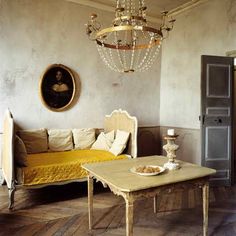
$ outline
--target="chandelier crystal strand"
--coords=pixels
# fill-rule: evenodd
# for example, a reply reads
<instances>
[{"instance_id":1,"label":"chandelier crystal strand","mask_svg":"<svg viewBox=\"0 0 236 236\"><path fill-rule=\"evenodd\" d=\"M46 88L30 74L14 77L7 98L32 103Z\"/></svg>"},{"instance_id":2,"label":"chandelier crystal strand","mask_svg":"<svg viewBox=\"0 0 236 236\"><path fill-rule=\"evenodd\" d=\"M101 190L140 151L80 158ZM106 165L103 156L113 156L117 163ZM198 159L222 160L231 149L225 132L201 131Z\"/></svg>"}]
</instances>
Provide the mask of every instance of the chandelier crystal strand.
<instances>
[{"instance_id":1,"label":"chandelier crystal strand","mask_svg":"<svg viewBox=\"0 0 236 236\"><path fill-rule=\"evenodd\" d=\"M150 48L149 46L146 50L146 52L142 60L138 66L138 69L140 69L145 62L149 54ZM152 41L152 40L151 38L149 44L150 45Z\"/></svg>"},{"instance_id":2,"label":"chandelier crystal strand","mask_svg":"<svg viewBox=\"0 0 236 236\"><path fill-rule=\"evenodd\" d=\"M124 65L124 72L127 72L128 70L127 66L126 55L130 54L129 53L129 50L127 54L126 51L127 50L123 50L122 57L123 57ZM124 42L126 45L127 43L128 31L125 31Z\"/></svg>"},{"instance_id":3,"label":"chandelier crystal strand","mask_svg":"<svg viewBox=\"0 0 236 236\"><path fill-rule=\"evenodd\" d=\"M124 72L145 71L151 67L155 60L160 50L161 43L173 28L174 22L176 20L170 19L168 22L168 12L162 12L162 18L163 20L160 28L155 28L148 26L148 23L146 19L146 6L144 0L116 0L115 18L112 23L111 27L101 29L101 25L97 20L97 15L92 13L90 21L87 24L86 31L90 39L96 42L100 57L108 67L113 70L119 72Z\"/></svg>"},{"instance_id":4,"label":"chandelier crystal strand","mask_svg":"<svg viewBox=\"0 0 236 236\"><path fill-rule=\"evenodd\" d=\"M99 53L105 64L111 69L115 71L114 65L111 65L110 63L110 59L107 52L107 48L104 46L104 42L102 42L102 45L100 47ZM112 34L108 34L107 37L108 40L109 38L111 35Z\"/></svg>"},{"instance_id":5,"label":"chandelier crystal strand","mask_svg":"<svg viewBox=\"0 0 236 236\"><path fill-rule=\"evenodd\" d=\"M155 51L151 59L150 60L149 65L148 63L147 67L144 67L143 70L144 71L149 69L152 65L156 58L158 54L160 49L160 45L158 45L155 49Z\"/></svg>"},{"instance_id":6,"label":"chandelier crystal strand","mask_svg":"<svg viewBox=\"0 0 236 236\"><path fill-rule=\"evenodd\" d=\"M103 46L102 45L100 53L101 51L102 54L102 58L105 63L111 70L115 70L111 65L109 62L109 58L107 61L107 54L106 50L108 50Z\"/></svg>"},{"instance_id":7,"label":"chandelier crystal strand","mask_svg":"<svg viewBox=\"0 0 236 236\"><path fill-rule=\"evenodd\" d=\"M132 51L131 56L131 61L129 71L130 71L134 70L134 66L133 68L134 62L135 49L136 41L136 35L135 36L133 43ZM136 34L136 32L134 30L134 34Z\"/></svg>"},{"instance_id":8,"label":"chandelier crystal strand","mask_svg":"<svg viewBox=\"0 0 236 236\"><path fill-rule=\"evenodd\" d=\"M115 61L114 63L113 53L112 55L112 51L113 50L109 49L110 58L112 62L113 66L115 69L115 71L120 72L120 71L116 65Z\"/></svg>"},{"instance_id":9,"label":"chandelier crystal strand","mask_svg":"<svg viewBox=\"0 0 236 236\"><path fill-rule=\"evenodd\" d=\"M124 66L124 64L121 57L119 48L118 47L118 43L116 45L116 50L118 57L118 58L122 69ZM118 42L117 34L117 33L116 31L114 35L115 37L115 41Z\"/></svg>"},{"instance_id":10,"label":"chandelier crystal strand","mask_svg":"<svg viewBox=\"0 0 236 236\"><path fill-rule=\"evenodd\" d=\"M157 48L153 49L155 48L152 48L152 53L151 51L152 55L150 55L150 60L148 62L141 70L143 72L147 70L151 67L153 63L155 58L156 58L156 56L159 51L159 49Z\"/></svg>"}]
</instances>

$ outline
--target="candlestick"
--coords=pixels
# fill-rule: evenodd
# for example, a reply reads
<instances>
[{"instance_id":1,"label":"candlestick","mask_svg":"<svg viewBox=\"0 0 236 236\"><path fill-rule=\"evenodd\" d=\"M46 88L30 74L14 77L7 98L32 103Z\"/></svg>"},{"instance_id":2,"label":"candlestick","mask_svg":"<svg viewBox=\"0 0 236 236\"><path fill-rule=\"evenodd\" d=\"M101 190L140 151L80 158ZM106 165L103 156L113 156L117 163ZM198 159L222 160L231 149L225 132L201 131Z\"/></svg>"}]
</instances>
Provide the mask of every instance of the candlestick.
<instances>
[{"instance_id":1,"label":"candlestick","mask_svg":"<svg viewBox=\"0 0 236 236\"><path fill-rule=\"evenodd\" d=\"M167 144L163 146L163 148L166 152L167 153L167 157L169 158L168 162L164 164L164 167L170 170L174 170L180 168L179 163L175 162L176 154L177 149L178 151L179 146L175 144L175 141L178 136L179 135L176 135L172 137L168 136L165 136L164 139L167 140Z\"/></svg>"}]
</instances>

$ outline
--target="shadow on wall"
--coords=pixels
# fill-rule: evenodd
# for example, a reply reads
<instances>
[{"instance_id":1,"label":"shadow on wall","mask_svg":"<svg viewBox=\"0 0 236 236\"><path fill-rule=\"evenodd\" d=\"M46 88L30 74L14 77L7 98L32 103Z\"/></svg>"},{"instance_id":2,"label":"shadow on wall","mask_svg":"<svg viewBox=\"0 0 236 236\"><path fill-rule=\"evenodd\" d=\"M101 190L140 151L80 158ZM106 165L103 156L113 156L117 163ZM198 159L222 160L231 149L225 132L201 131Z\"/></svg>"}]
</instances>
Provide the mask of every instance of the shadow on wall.
<instances>
[{"instance_id":1,"label":"shadow on wall","mask_svg":"<svg viewBox=\"0 0 236 236\"><path fill-rule=\"evenodd\" d=\"M173 127L179 136L176 141L176 144L179 145L179 149L177 152L177 159L197 164L201 164L201 148L200 129L195 129L177 128ZM166 142L162 139L167 133L167 129L170 127L161 127L157 126L155 127L139 127L138 132L138 157L153 155L162 155L166 156L166 152L162 148Z\"/></svg>"},{"instance_id":2,"label":"shadow on wall","mask_svg":"<svg viewBox=\"0 0 236 236\"><path fill-rule=\"evenodd\" d=\"M161 154L160 129L160 127L139 127L138 130L138 156L140 157L142 156L159 155Z\"/></svg>"},{"instance_id":3,"label":"shadow on wall","mask_svg":"<svg viewBox=\"0 0 236 236\"><path fill-rule=\"evenodd\" d=\"M177 155L177 159L197 164L201 164L201 148L200 129L194 129L178 128L174 128L177 135L178 134L179 135L176 141L176 144L179 145L179 149L176 154ZM167 132L168 127L161 127L160 130L160 137L164 136ZM165 144L164 143L163 139L160 140L161 144L161 147ZM167 154L161 149L163 156Z\"/></svg>"}]
</instances>

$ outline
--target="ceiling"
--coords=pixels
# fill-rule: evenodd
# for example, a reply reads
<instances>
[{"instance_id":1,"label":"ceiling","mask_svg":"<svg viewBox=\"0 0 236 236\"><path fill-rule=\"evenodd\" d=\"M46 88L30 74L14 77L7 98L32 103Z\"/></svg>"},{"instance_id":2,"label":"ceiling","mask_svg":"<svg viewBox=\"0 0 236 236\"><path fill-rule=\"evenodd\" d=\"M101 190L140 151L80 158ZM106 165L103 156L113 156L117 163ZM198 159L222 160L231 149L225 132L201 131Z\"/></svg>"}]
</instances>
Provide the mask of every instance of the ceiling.
<instances>
[{"instance_id":1,"label":"ceiling","mask_svg":"<svg viewBox=\"0 0 236 236\"><path fill-rule=\"evenodd\" d=\"M178 7L188 2L192 2L194 1L186 0L145 0L145 4L147 7L147 12L149 16L155 17L159 17L161 11L165 10L169 11ZM113 7L116 5L116 0L96 0L93 2L103 3L101 4L109 5Z\"/></svg>"},{"instance_id":2,"label":"ceiling","mask_svg":"<svg viewBox=\"0 0 236 236\"><path fill-rule=\"evenodd\" d=\"M157 22L161 23L161 11L168 10L171 16L177 15L184 11L189 10L209 0L145 0L145 4L147 7L147 16L148 21ZM116 5L116 0L66 0L68 1L88 6L107 11L112 12L114 12L114 9ZM139 1L137 0L132 0L135 1Z\"/></svg>"}]
</instances>

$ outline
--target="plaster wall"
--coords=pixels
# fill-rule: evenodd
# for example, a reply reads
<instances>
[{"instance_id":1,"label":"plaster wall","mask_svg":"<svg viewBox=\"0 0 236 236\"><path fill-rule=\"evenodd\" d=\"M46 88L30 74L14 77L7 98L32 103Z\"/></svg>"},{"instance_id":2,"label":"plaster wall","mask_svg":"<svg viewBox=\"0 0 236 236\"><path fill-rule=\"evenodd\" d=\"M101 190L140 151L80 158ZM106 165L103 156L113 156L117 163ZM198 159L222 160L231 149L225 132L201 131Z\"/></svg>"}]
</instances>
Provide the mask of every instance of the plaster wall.
<instances>
[{"instance_id":1,"label":"plaster wall","mask_svg":"<svg viewBox=\"0 0 236 236\"><path fill-rule=\"evenodd\" d=\"M11 110L18 125L25 129L44 127L49 128L98 127L103 127L103 120L105 115L118 108L126 109L131 114L137 116L140 126L159 126L159 106L160 58L155 64L152 69L144 73L122 74L110 71L101 61L93 42L89 41L85 33L85 25L91 13L97 12L104 24L109 26L114 14L112 14L62 0L0 0L0 104L0 132L2 128L3 111L7 108ZM81 92L78 102L70 110L63 112L53 112L45 108L39 99L39 83L41 75L47 66L55 63L61 63L73 69L80 76Z\"/></svg>"},{"instance_id":2,"label":"plaster wall","mask_svg":"<svg viewBox=\"0 0 236 236\"><path fill-rule=\"evenodd\" d=\"M177 20L174 29L170 34L169 38L164 42L162 56L161 81L160 97L161 101L160 110L160 120L161 126L171 126L175 127L199 129L200 125L198 118L200 114L200 98L201 62L201 55L214 55L225 56L227 51L236 50L236 0L210 0L205 3L176 17Z\"/></svg>"}]
</instances>

